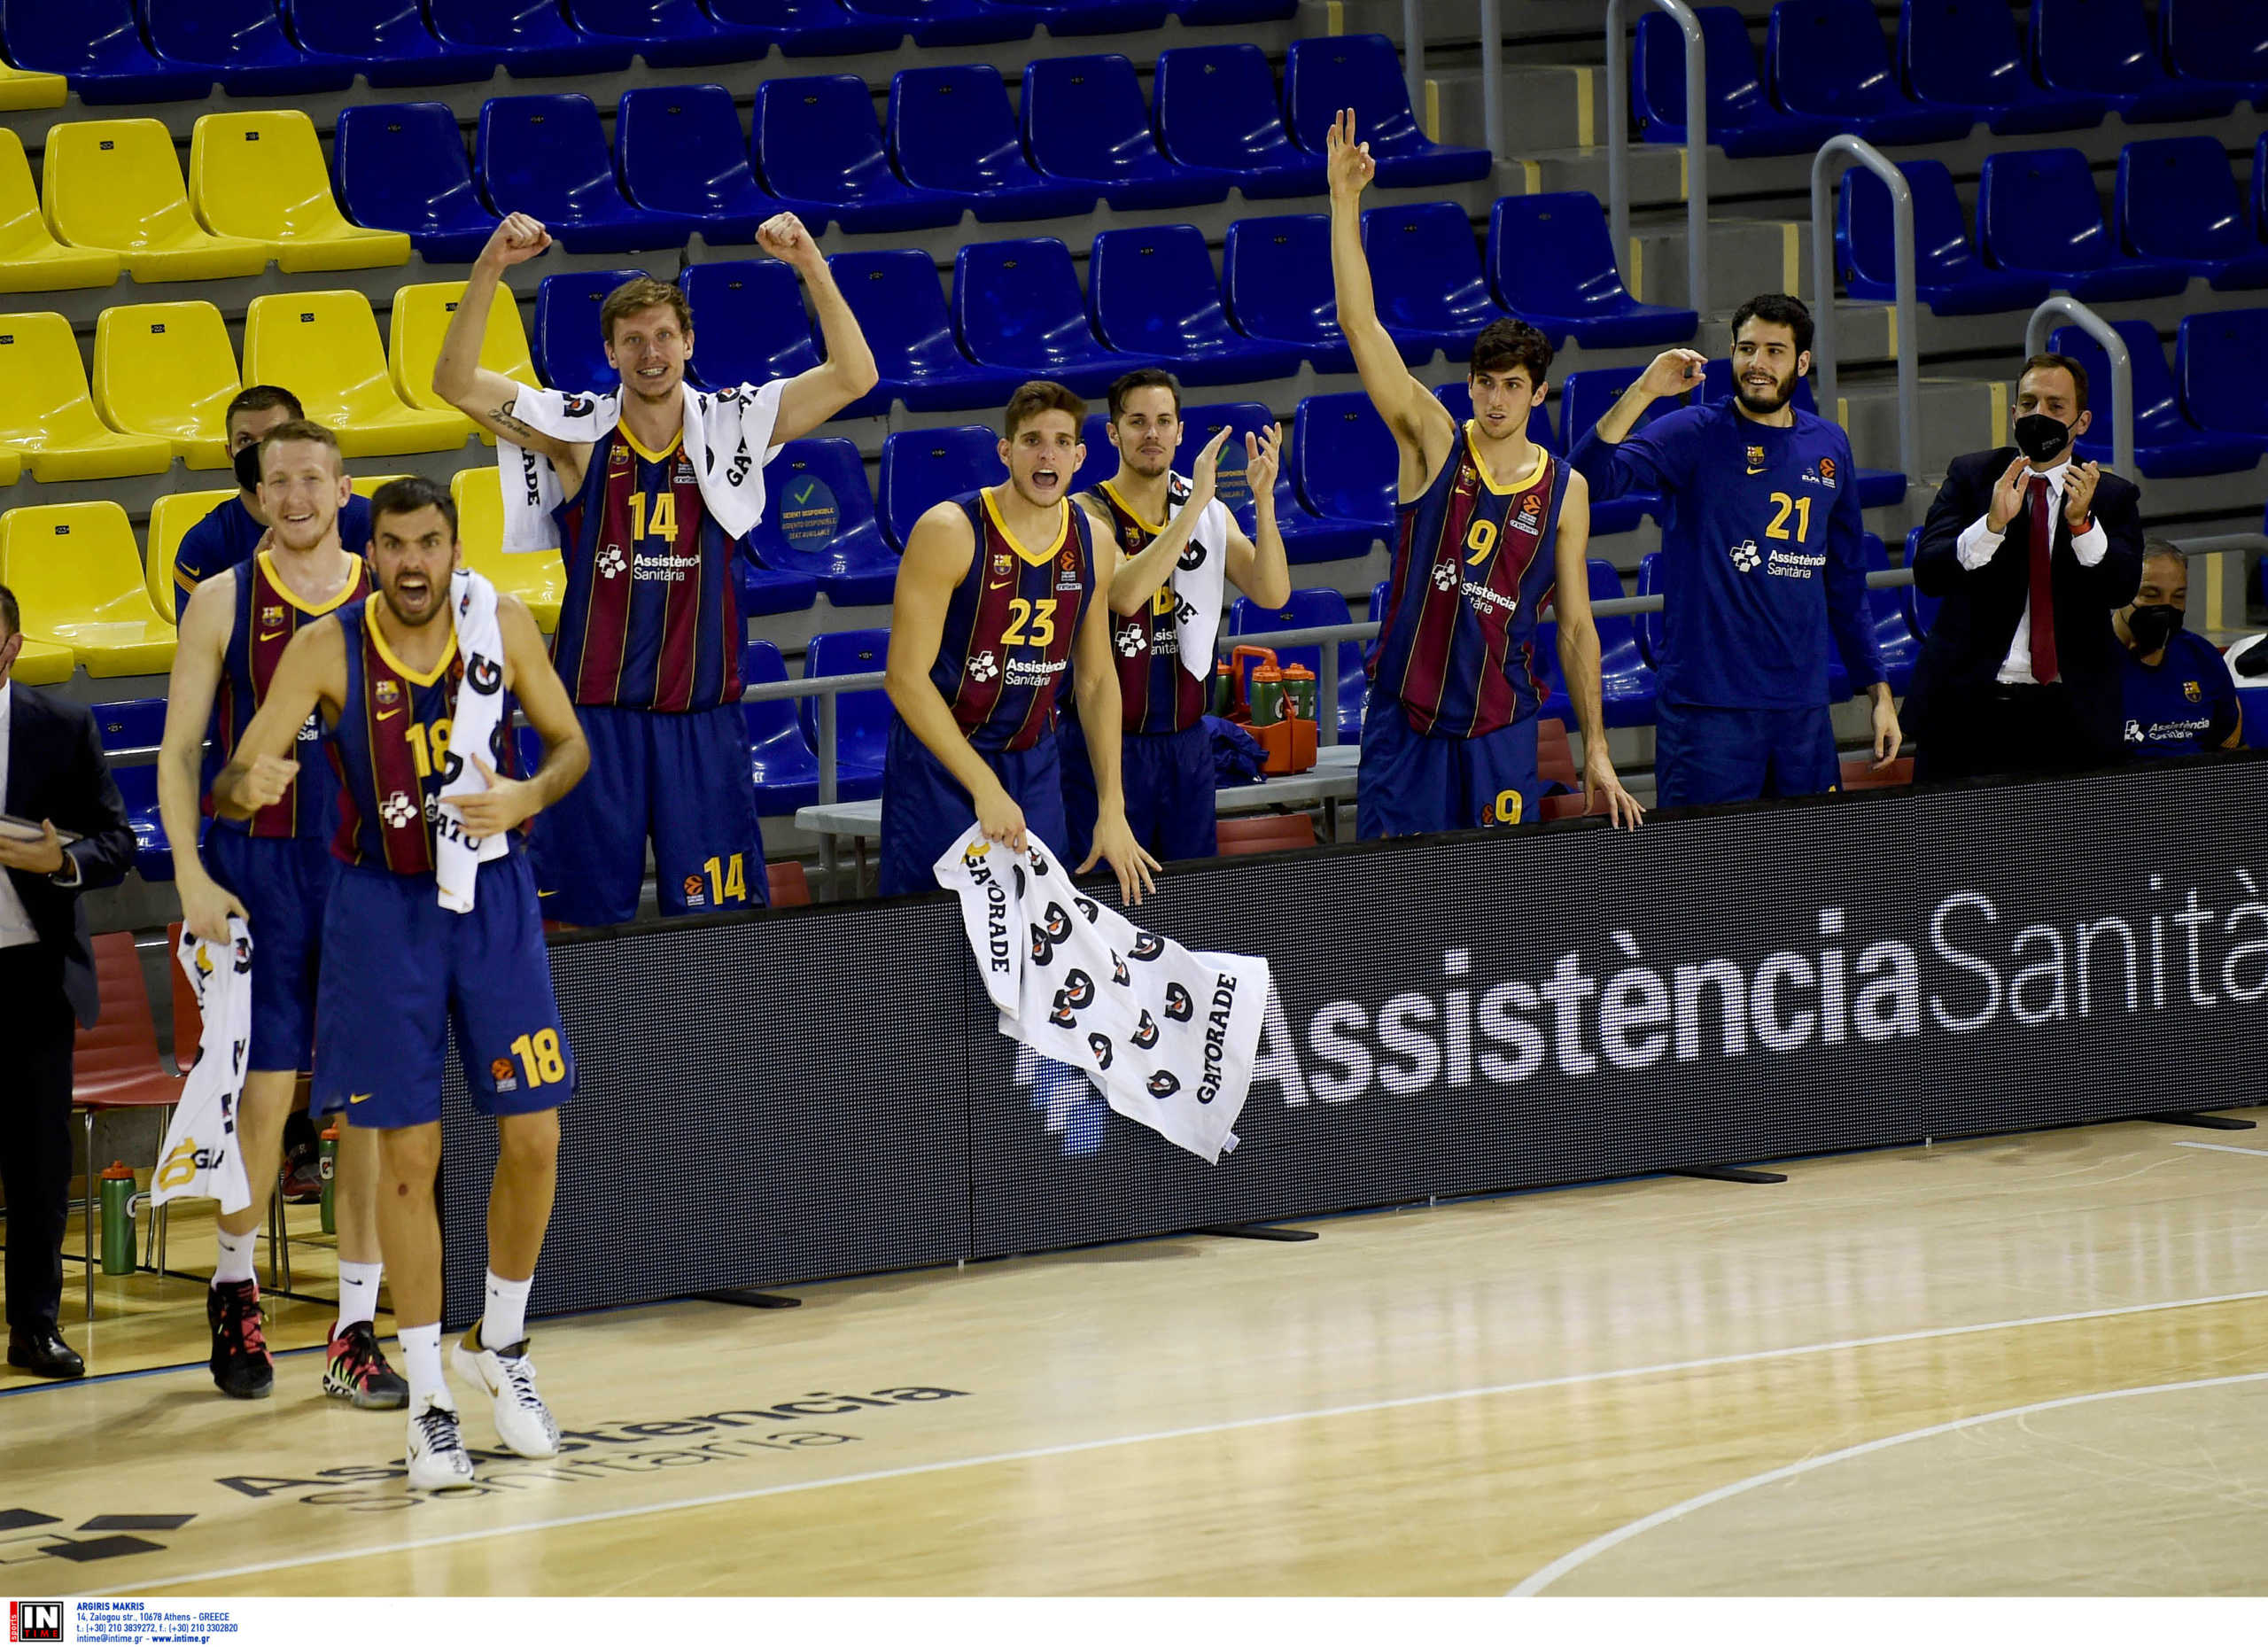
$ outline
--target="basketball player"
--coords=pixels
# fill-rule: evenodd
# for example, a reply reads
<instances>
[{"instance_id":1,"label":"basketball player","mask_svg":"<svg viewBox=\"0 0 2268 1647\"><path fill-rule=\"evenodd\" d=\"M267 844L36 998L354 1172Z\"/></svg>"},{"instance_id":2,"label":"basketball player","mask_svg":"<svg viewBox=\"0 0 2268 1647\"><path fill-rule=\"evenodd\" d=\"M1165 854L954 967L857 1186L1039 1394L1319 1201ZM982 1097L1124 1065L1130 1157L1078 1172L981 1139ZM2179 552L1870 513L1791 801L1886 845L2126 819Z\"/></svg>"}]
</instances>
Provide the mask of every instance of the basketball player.
<instances>
[{"instance_id":1,"label":"basketball player","mask_svg":"<svg viewBox=\"0 0 2268 1647\"><path fill-rule=\"evenodd\" d=\"M1180 387L1171 373L1145 367L1120 377L1110 388L1108 436L1119 455L1116 473L1079 500L1109 525L1123 555L1108 594L1122 710L1122 783L1130 827L1138 844L1163 860L1210 857L1216 853L1216 777L1209 733L1204 724L1213 657L1198 659L1203 676L1192 673L1181 656L1181 615L1196 604L1217 619L1223 613L1224 578L1262 606L1279 609L1291 594L1290 575L1273 509L1281 431L1246 436L1247 477L1254 499L1256 540L1247 538L1224 507L1214 509L1216 458L1226 431L1208 446L1185 478L1169 468L1183 433ZM1091 850L1099 799L1084 737L1076 721L1064 727L1061 755L1069 855L1081 858Z\"/></svg>"},{"instance_id":2,"label":"basketball player","mask_svg":"<svg viewBox=\"0 0 2268 1647\"><path fill-rule=\"evenodd\" d=\"M1529 415L1545 398L1552 347L1537 329L1514 319L1491 322L1474 341L1467 378L1475 416L1463 426L1408 370L1376 312L1360 229L1360 196L1376 171L1348 110L1337 115L1329 141L1332 265L1339 323L1353 352L1364 389L1393 435L1399 454L1398 527L1386 614L1371 655L1358 781L1358 836L1367 839L1518 822L1532 818L1543 789L1536 770L1536 716L1543 689L1534 672L1534 633L1542 604L1556 602L1559 658L1583 737L1583 782L1590 802L1604 797L1612 822L1636 827L1643 811L1617 779L1609 757L1603 720L1598 641L1588 595L1588 492L1581 476L1527 439Z\"/></svg>"},{"instance_id":3,"label":"basketball player","mask_svg":"<svg viewBox=\"0 0 2268 1647\"><path fill-rule=\"evenodd\" d=\"M177 547L172 574L177 624L198 583L250 560L272 523L259 497L260 443L268 431L285 423L306 421L302 404L290 390L269 385L252 385L240 391L229 402L223 420L238 491L235 497L224 500L187 531ZM369 540L368 500L352 493L338 513L338 539L348 554L360 557Z\"/></svg>"},{"instance_id":4,"label":"basketball player","mask_svg":"<svg viewBox=\"0 0 2268 1647\"><path fill-rule=\"evenodd\" d=\"M540 255L552 243L540 222L516 213L500 225L476 263L435 366L434 389L489 431L550 462L565 497L555 511L568 583L552 657L581 717L593 754L590 778L539 827L532 841L547 917L581 926L627 921L637 913L649 835L654 847L660 913L671 915L769 901L741 695L743 631L732 561L745 549L712 520L684 444L684 383L695 345L691 311L680 287L641 276L614 291L600 311L606 355L623 379L619 423L594 444L542 434L514 410L524 397L549 395L477 366L488 314L504 269ZM781 444L811 432L878 381L871 353L812 237L791 213L764 223L757 243L800 273L818 315L827 362L782 383L741 390L753 409L774 396L777 414L753 459L762 464Z\"/></svg>"},{"instance_id":5,"label":"basketball player","mask_svg":"<svg viewBox=\"0 0 2268 1647\"><path fill-rule=\"evenodd\" d=\"M1805 304L1787 294L1762 294L1739 307L1731 326L1735 395L1715 404L1672 410L1634 435L1635 422L1656 400L1699 386L1705 358L1689 348L1663 352L1576 445L1570 460L1607 500L1630 490L1658 490L1672 506L1663 540L1664 655L1659 663L1656 768L1658 805L1675 806L1819 794L1837 789L1841 774L1828 695L1828 646L1839 649L1853 691L1870 696L1876 769L1895 759L1901 736L1895 704L1884 679L1868 601L1855 465L1847 437L1835 423L1795 409L1792 396L1809 369L1814 322Z\"/></svg>"},{"instance_id":6,"label":"basketball player","mask_svg":"<svg viewBox=\"0 0 2268 1647\"><path fill-rule=\"evenodd\" d=\"M380 1232L392 1264L395 1311L408 1384L408 1484L424 1489L470 1485L473 1478L440 1353L441 1267L433 1185L439 1163L445 1049L453 1029L475 1104L498 1119L501 1146L488 1205L489 1270L485 1314L454 1352L457 1370L489 1395L501 1445L522 1457L550 1457L559 1433L535 1387L524 1309L555 1190L559 1107L572 1095L576 1073L554 996L532 877L516 831L573 786L588 762L582 732L527 608L508 594L497 597L504 659L501 721L486 751L450 749L465 680L450 606L451 574L458 561L455 510L445 488L421 477L392 481L374 496L372 563L378 592L307 625L286 649L263 701L213 789L221 815L243 818L281 801L298 774L291 752L308 716L321 710L344 785L333 853L341 862L324 923L315 1091L318 1103L344 1103L350 1128L377 1133L381 1160ZM505 837L509 851L479 866L468 913L442 906L436 882L438 796L470 762L489 788L454 801L467 838ZM529 777L511 776L515 696L544 742L541 766Z\"/></svg>"},{"instance_id":7,"label":"basketball player","mask_svg":"<svg viewBox=\"0 0 2268 1647\"><path fill-rule=\"evenodd\" d=\"M1111 587L1119 566L1108 524L1068 494L1084 455L1084 401L1061 385L1044 380L1023 384L1008 402L999 450L1009 480L931 507L909 532L894 595L885 684L896 713L888 740L882 798L880 885L883 896L934 889L933 864L975 822L989 838L1022 852L1028 829L1059 851L1068 850L1056 728L1058 695L1067 671L1076 671L1076 695L1099 802L1091 847L1075 874L1107 859L1130 905L1152 888L1156 861L1131 836L1121 789L1119 749L1122 713L1107 601L1094 595Z\"/></svg>"},{"instance_id":8,"label":"basketball player","mask_svg":"<svg viewBox=\"0 0 2268 1647\"><path fill-rule=\"evenodd\" d=\"M199 795L237 748L267 695L288 645L299 630L369 593L366 562L341 547L338 522L350 490L334 436L310 422L271 425L259 445L258 495L268 548L199 583L183 611L158 772L159 797L187 929L202 940L227 944L230 915L244 917L255 945L250 1039L237 1133L252 1205L218 1216L218 1257L207 1299L212 1375L221 1392L242 1400L268 1396L274 1381L253 1269L257 1233L301 1072L311 1070L321 928L337 869L328 844L337 827L338 778L317 743L321 723L305 717L296 729L292 778L276 799L244 820L214 818L199 847ZM326 1394L369 1409L404 1406L408 1387L382 1356L373 1329L381 1270L376 1208L377 1150L371 1136L349 1130L341 1138L335 1185L341 1300L322 1384Z\"/></svg>"}]
</instances>

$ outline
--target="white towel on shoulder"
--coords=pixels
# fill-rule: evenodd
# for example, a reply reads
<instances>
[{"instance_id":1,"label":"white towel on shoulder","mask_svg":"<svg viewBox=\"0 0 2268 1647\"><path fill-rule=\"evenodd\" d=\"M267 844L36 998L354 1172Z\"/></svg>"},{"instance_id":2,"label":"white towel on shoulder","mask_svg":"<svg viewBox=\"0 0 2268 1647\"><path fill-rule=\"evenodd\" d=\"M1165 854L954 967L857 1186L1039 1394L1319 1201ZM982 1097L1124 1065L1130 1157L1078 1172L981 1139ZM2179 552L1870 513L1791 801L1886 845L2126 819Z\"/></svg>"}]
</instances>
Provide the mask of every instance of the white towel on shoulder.
<instances>
[{"instance_id":1,"label":"white towel on shoulder","mask_svg":"<svg viewBox=\"0 0 2268 1647\"><path fill-rule=\"evenodd\" d=\"M476 751L485 757L492 746L501 717L505 677L497 592L493 583L477 571L460 567L452 576L450 594L457 645L462 670L451 731L449 757L459 768L443 790L434 823L436 874L440 905L456 913L470 913L474 908L478 864L506 855L509 844L501 834L476 838L466 832L462 814L450 797L483 793L490 786L471 761Z\"/></svg>"},{"instance_id":2,"label":"white towel on shoulder","mask_svg":"<svg viewBox=\"0 0 2268 1647\"><path fill-rule=\"evenodd\" d=\"M1181 664L1189 673L1209 688L1215 672L1215 647L1224 606L1226 548L1234 522L1230 511L1216 497L1207 505L1169 579L1177 598L1177 630ZM1188 500L1192 485L1186 478L1176 473L1169 478L1167 521L1170 523Z\"/></svg>"},{"instance_id":3,"label":"white towel on shoulder","mask_svg":"<svg viewBox=\"0 0 2268 1647\"><path fill-rule=\"evenodd\" d=\"M216 1199L225 1213L237 1212L251 1205L252 1197L242 1158L237 1120L246 1069L251 1013L252 939L244 919L230 916L229 944L207 943L183 930L176 956L196 994L203 1020L198 1054L167 1132L151 1190L153 1207L183 1197Z\"/></svg>"},{"instance_id":4,"label":"white towel on shoulder","mask_svg":"<svg viewBox=\"0 0 2268 1647\"><path fill-rule=\"evenodd\" d=\"M785 379L711 392L680 385L684 403L684 450L711 515L731 538L742 538L763 519L765 499L763 469L781 448L771 441ZM497 444L503 509L503 551L534 552L560 548L554 511L565 499L564 490L551 460L504 439ZM621 396L522 387L509 410L513 416L541 433L571 442L594 443L617 426Z\"/></svg>"}]
</instances>

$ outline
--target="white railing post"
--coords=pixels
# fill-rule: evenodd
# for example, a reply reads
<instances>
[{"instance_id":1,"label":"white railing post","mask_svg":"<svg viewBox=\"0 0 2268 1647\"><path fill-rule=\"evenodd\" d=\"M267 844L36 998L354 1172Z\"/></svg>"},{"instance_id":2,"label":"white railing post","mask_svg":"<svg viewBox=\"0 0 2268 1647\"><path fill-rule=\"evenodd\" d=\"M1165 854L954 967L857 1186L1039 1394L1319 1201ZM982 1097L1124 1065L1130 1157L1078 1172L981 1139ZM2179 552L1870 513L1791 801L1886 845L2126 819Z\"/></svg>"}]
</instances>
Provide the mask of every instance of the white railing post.
<instances>
[{"instance_id":1,"label":"white railing post","mask_svg":"<svg viewBox=\"0 0 2268 1647\"><path fill-rule=\"evenodd\" d=\"M1697 16L1683 0L1651 0L1652 4L1676 19L1683 35L1686 99L1686 174L1689 249L1689 307L1706 316L1707 210L1706 63L1705 44ZM1605 31L1610 215L1618 268L1628 258L1629 189L1627 171L1629 52L1621 30L1624 0L1607 0Z\"/></svg>"},{"instance_id":2,"label":"white railing post","mask_svg":"<svg viewBox=\"0 0 2268 1647\"><path fill-rule=\"evenodd\" d=\"M1506 158L1503 112L1502 0L1480 0L1481 58L1485 141L1494 161L1501 162Z\"/></svg>"},{"instance_id":3,"label":"white railing post","mask_svg":"<svg viewBox=\"0 0 2268 1647\"><path fill-rule=\"evenodd\" d=\"M2130 350L2117 331L2090 308L2070 296L2058 293L2048 298L2033 311L2026 325L2025 353L2028 356L2046 351L2052 318L2060 316L2078 325L2103 347L2109 361L2112 377L2113 469L2139 487L2144 483L2136 461L2132 363Z\"/></svg>"},{"instance_id":4,"label":"white railing post","mask_svg":"<svg viewBox=\"0 0 2268 1647\"><path fill-rule=\"evenodd\" d=\"M1836 257L1831 217L1832 193L1841 175L1833 163L1838 156L1848 155L1883 179L1893 202L1899 463L1910 486L1919 477L1918 338L1916 256L1912 190L1900 171L1875 148L1848 133L1831 137L1818 151L1812 167L1811 192L1814 291L1814 363L1819 374L1819 396L1822 415L1833 419L1837 398L1835 334Z\"/></svg>"},{"instance_id":5,"label":"white railing post","mask_svg":"<svg viewBox=\"0 0 2268 1647\"><path fill-rule=\"evenodd\" d=\"M1425 130L1425 111L1424 97L1424 80L1425 37L1422 18L1422 0L1402 0L1402 15L1406 84L1412 113L1421 131ZM1428 137L1436 135L1427 131Z\"/></svg>"}]
</instances>

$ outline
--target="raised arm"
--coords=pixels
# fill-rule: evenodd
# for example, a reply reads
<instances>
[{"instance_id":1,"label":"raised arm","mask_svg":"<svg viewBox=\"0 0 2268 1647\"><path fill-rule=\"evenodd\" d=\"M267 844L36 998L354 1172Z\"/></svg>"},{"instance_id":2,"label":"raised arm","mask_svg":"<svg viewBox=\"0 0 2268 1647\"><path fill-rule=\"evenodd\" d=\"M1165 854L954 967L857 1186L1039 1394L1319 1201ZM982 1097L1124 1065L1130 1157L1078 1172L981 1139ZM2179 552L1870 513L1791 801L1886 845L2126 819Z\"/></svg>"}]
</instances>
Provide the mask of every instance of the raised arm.
<instances>
[{"instance_id":1,"label":"raised arm","mask_svg":"<svg viewBox=\"0 0 2268 1647\"><path fill-rule=\"evenodd\" d=\"M512 407L526 385L479 364L487 321L505 269L541 255L553 243L541 222L517 212L504 218L477 259L452 317L434 366L433 391L484 429L501 439L579 470L588 447L541 434L512 415Z\"/></svg>"},{"instance_id":2,"label":"raised arm","mask_svg":"<svg viewBox=\"0 0 2268 1647\"><path fill-rule=\"evenodd\" d=\"M242 820L283 797L299 773L296 749L299 732L311 714L326 703L337 707L345 696L346 665L343 628L335 618L327 618L299 630L284 650L263 702L213 788L214 805L221 816Z\"/></svg>"},{"instance_id":3,"label":"raised arm","mask_svg":"<svg viewBox=\"0 0 2268 1647\"><path fill-rule=\"evenodd\" d=\"M183 610L175 661L168 683L167 713L158 764L157 784L161 820L167 838L186 928L197 937L210 942L226 941L228 916L246 914L241 904L204 870L198 846L203 748L233 623L234 569L198 584Z\"/></svg>"},{"instance_id":4,"label":"raised arm","mask_svg":"<svg viewBox=\"0 0 2268 1647\"><path fill-rule=\"evenodd\" d=\"M1591 498L1608 501L1632 491L1669 492L1683 483L1683 474L1673 472L1658 443L1651 439L1628 440L1633 428L1655 401L1697 387L1703 380L1705 358L1696 351L1680 348L1661 353L1603 415L1595 427L1577 437L1570 455L1571 465L1588 481Z\"/></svg>"},{"instance_id":5,"label":"raised arm","mask_svg":"<svg viewBox=\"0 0 2268 1647\"><path fill-rule=\"evenodd\" d=\"M1643 816L1643 809L1619 781L1612 765L1604 722L1600 645L1588 593L1588 540L1589 528L1588 489L1581 474L1571 473L1557 529L1553 602L1557 615L1558 657L1583 740L1586 809L1603 796L1612 826L1636 827Z\"/></svg>"},{"instance_id":6,"label":"raised arm","mask_svg":"<svg viewBox=\"0 0 2268 1647\"><path fill-rule=\"evenodd\" d=\"M1122 776L1122 703L1113 643L1109 602L1097 600L1083 617L1072 654L1076 702L1095 781L1099 807L1090 854L1073 872L1081 874L1105 860L1115 873L1124 903L1138 905L1145 891L1153 890L1152 873L1159 865L1136 841L1125 817ZM1119 569L1109 522L1076 500L1072 507L1087 510L1098 590L1114 587ZM1187 509L1182 517L1193 521L1196 509Z\"/></svg>"},{"instance_id":7,"label":"raised arm","mask_svg":"<svg viewBox=\"0 0 2268 1647\"><path fill-rule=\"evenodd\" d=\"M1229 431L1223 428L1206 447L1192 470L1192 494L1167 526L1140 553L1119 563L1115 575L1107 586L1109 609L1122 616L1133 617L1165 585L1216 492L1217 454ZM1109 543L1111 533L1104 526L1097 541ZM1088 509L1091 519L1101 519L1099 510Z\"/></svg>"},{"instance_id":8,"label":"raised arm","mask_svg":"<svg viewBox=\"0 0 2268 1647\"><path fill-rule=\"evenodd\" d=\"M1257 436L1247 435L1247 478L1254 501L1255 537L1248 539L1232 523L1226 549L1226 575L1237 588L1261 605L1279 610L1293 593L1286 553L1275 513L1275 486L1280 462L1281 429L1271 423Z\"/></svg>"},{"instance_id":9,"label":"raised arm","mask_svg":"<svg viewBox=\"0 0 2268 1647\"><path fill-rule=\"evenodd\" d=\"M782 391L773 436L774 445L808 434L874 388L880 379L872 353L854 316L811 235L793 213L781 213L762 225L757 239L765 251L796 268L810 295L819 322L825 359L821 364L790 379Z\"/></svg>"}]
</instances>

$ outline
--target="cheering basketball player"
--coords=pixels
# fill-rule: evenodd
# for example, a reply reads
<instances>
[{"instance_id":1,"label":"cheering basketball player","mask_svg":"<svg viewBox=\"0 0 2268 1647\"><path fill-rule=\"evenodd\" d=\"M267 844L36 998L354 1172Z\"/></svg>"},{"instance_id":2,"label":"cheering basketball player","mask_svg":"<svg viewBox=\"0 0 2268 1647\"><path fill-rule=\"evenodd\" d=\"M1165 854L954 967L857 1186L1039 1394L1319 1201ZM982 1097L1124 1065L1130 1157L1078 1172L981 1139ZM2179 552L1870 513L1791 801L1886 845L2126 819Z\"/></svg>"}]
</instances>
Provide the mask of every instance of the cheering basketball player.
<instances>
[{"instance_id":1,"label":"cheering basketball player","mask_svg":"<svg viewBox=\"0 0 2268 1647\"><path fill-rule=\"evenodd\" d=\"M1247 478L1254 501L1256 540L1246 536L1214 493L1221 435L1207 447L1185 478L1169 467L1183 434L1180 387L1171 373L1148 367L1127 373L1110 386L1108 431L1119 458L1116 473L1078 500L1109 524L1122 555L1108 594L1123 717L1121 765L1126 813L1136 843L1163 859L1212 857L1216 851L1216 779L1210 734L1203 722L1227 580L1263 606L1280 609L1293 587L1273 507L1280 431L1246 437ZM1099 801L1083 734L1074 721L1061 737L1064 800L1069 839L1065 850L1076 859L1090 851Z\"/></svg>"},{"instance_id":2,"label":"cheering basketball player","mask_svg":"<svg viewBox=\"0 0 2268 1647\"><path fill-rule=\"evenodd\" d=\"M199 845L199 794L238 746L268 693L288 645L300 629L368 594L367 563L341 546L338 524L350 491L336 439L327 429L302 420L274 425L255 447L257 501L268 527L265 549L198 582L183 610L157 781L186 928L198 938L227 945L230 915L244 917L255 945L250 1038L237 1132L252 1205L218 1216L218 1257L207 1299L212 1375L221 1392L244 1400L268 1396L274 1381L253 1269L257 1233L301 1072L311 1070L322 923L336 873L329 840L337 827L338 778L317 744L321 723L303 716L287 749L292 775L276 797L245 820L214 818ZM373 1330L381 1270L376 1208L377 1152L374 1137L349 1130L341 1140L335 1184L341 1299L322 1380L325 1393L366 1408L400 1408L408 1387L384 1360Z\"/></svg>"},{"instance_id":3,"label":"cheering basketball player","mask_svg":"<svg viewBox=\"0 0 2268 1647\"><path fill-rule=\"evenodd\" d=\"M1398 526L1386 614L1371 656L1358 781L1358 835L1366 839L1523 821L1540 800L1535 719L1543 688L1535 672L1534 635L1541 605L1556 600L1560 662L1583 736L1585 790L1619 824L1637 825L1642 810L1613 773L1604 732L1598 641L1588 594L1588 491L1581 477L1526 439L1528 417L1544 398L1552 348L1542 333L1521 321L1500 320L1482 330L1470 355L1469 386L1475 416L1463 426L1407 369L1377 314L1360 232L1360 199L1376 165L1355 136L1354 112L1341 111L1329 137L1332 264L1339 323L1353 352L1364 389L1392 434L1400 455Z\"/></svg>"},{"instance_id":4,"label":"cheering basketball player","mask_svg":"<svg viewBox=\"0 0 2268 1647\"><path fill-rule=\"evenodd\" d=\"M650 834L663 914L768 902L741 693L743 627L732 562L763 508L761 469L782 443L811 432L878 381L871 353L814 241L791 214L764 223L757 243L801 275L819 319L827 361L793 378L702 394L685 382L695 338L689 307L680 287L641 276L613 291L599 315L607 358L622 377L619 397L534 390L477 365L488 315L503 270L540 255L552 242L540 221L515 213L500 225L476 263L435 366L434 389L483 427L529 455L506 462L507 548L547 547L554 532L564 555L568 584L552 656L581 717L592 750L590 778L540 825L532 843L548 917L582 926L625 921L636 914ZM556 502L540 541L515 541L513 512L535 497ZM734 531L717 519L719 497L749 511Z\"/></svg>"},{"instance_id":5,"label":"cheering basketball player","mask_svg":"<svg viewBox=\"0 0 2268 1647\"><path fill-rule=\"evenodd\" d=\"M896 711L889 739L882 792L881 890L885 896L934 889L934 863L975 821L990 839L1023 851L1027 828L1060 852L1067 849L1055 703L1067 671L1075 672L1076 702L1099 799L1091 844L1076 874L1107 859L1128 903L1138 903L1158 865L1129 830L1120 782L1121 704L1107 599L1119 564L1108 524L1068 494L1083 457L1084 400L1059 383L1037 380L1021 386L1007 405L1000 451L1009 480L931 507L910 532L895 589L885 685Z\"/></svg>"},{"instance_id":6,"label":"cheering basketball player","mask_svg":"<svg viewBox=\"0 0 2268 1647\"><path fill-rule=\"evenodd\" d=\"M374 496L372 558L378 593L307 625L290 644L212 793L221 816L245 819L281 802L299 773L291 752L311 713L328 722L344 790L333 852L341 863L324 921L315 1081L316 1101L343 1103L351 1127L377 1132L381 1157L380 1232L392 1270L395 1311L408 1384L408 1484L427 1489L470 1485L473 1477L440 1356L441 1266L434 1187L441 1151L440 1100L451 1029L475 1103L499 1122L500 1152L488 1203L489 1270L485 1314L454 1352L458 1371L489 1394L501 1445L524 1457L555 1454L558 1429L536 1390L524 1313L555 1192L559 1108L572 1094L576 1072L555 999L532 876L514 831L573 787L588 762L584 736L531 614L515 597L497 596L502 679L470 679L475 691L501 692L501 716L486 750L450 748L466 676L451 608L451 576L458 557L455 510L445 488L417 477L389 483ZM437 878L442 827L465 845L499 835L508 851L478 866L464 913L442 905ZM514 696L544 742L540 767L527 778L510 776ZM450 799L461 827L439 804L470 760L488 789Z\"/></svg>"}]
</instances>

